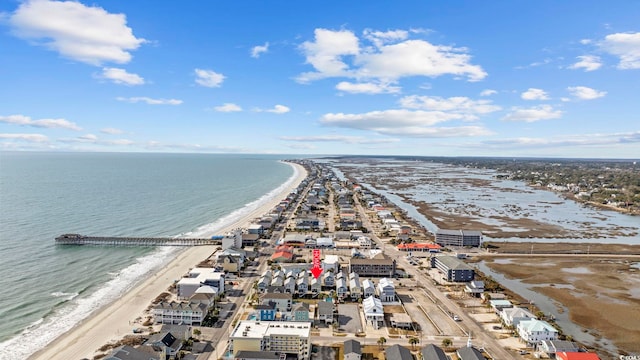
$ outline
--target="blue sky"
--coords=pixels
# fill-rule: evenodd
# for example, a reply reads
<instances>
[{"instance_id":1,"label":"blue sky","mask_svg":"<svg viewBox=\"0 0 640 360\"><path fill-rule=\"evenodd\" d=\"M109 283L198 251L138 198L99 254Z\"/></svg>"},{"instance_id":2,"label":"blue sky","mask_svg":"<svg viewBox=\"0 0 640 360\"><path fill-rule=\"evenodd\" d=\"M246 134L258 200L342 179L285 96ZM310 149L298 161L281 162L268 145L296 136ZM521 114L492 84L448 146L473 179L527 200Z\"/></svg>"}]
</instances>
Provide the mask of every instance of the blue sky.
<instances>
[{"instance_id":1,"label":"blue sky","mask_svg":"<svg viewBox=\"0 0 640 360\"><path fill-rule=\"evenodd\" d=\"M368 2L322 1L97 1L87 2L33 0L0 2L0 150L199 152L230 153L430 155L439 156L514 156L640 158L640 1L390 1Z\"/></svg>"}]
</instances>

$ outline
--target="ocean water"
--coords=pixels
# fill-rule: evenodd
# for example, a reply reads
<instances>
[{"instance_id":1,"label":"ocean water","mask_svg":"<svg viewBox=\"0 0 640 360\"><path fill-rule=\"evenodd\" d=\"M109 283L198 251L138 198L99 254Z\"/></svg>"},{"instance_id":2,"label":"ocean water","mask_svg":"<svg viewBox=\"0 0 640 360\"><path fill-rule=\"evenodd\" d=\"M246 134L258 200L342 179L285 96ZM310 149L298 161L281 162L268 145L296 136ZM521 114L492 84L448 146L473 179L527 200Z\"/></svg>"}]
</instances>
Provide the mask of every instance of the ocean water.
<instances>
[{"instance_id":1,"label":"ocean water","mask_svg":"<svg viewBox=\"0 0 640 360\"><path fill-rule=\"evenodd\" d=\"M280 161L284 156L256 155L94 153L2 153L0 157L0 299L0 359L24 359L88 316L94 310L112 301L175 256L181 248L167 247L152 248L136 247L78 247L56 246L53 238L64 233L111 236L177 236L198 237L216 231L269 200L296 178L295 168Z\"/></svg>"}]
</instances>

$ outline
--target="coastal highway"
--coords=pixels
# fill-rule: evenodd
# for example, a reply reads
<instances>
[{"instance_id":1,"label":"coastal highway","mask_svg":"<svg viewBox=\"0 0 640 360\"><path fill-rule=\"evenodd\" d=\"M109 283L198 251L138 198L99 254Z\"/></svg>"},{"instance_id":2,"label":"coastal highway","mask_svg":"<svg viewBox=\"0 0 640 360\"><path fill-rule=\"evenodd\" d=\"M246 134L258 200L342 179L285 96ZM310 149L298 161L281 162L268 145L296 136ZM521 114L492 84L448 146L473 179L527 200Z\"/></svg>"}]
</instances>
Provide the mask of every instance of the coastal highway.
<instances>
[{"instance_id":1,"label":"coastal highway","mask_svg":"<svg viewBox=\"0 0 640 360\"><path fill-rule=\"evenodd\" d=\"M399 266L405 269L406 273L411 275L422 288L427 296L433 299L443 311L458 315L461 321L458 323L465 332L470 332L472 336L472 342L477 347L484 347L485 351L494 359L506 360L509 359L517 359L516 354L509 351L501 346L492 335L486 333L482 327L478 324L456 303L444 295L433 283L433 279L426 275L416 270L415 266L409 264L406 258L406 254L398 250L393 246L386 246L373 230L374 228L369 215L361 204L356 194L354 194L354 202L360 214L364 226L372 231L368 234L389 257L395 258Z\"/></svg>"}]
</instances>

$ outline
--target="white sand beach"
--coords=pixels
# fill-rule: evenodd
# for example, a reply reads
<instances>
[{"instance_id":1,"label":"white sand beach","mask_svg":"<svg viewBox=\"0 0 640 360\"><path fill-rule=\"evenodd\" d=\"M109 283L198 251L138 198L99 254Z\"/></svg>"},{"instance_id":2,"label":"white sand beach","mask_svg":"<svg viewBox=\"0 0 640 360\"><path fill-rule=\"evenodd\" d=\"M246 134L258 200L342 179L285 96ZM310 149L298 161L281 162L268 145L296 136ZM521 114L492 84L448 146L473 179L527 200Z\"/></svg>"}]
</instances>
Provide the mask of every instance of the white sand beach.
<instances>
[{"instance_id":1,"label":"white sand beach","mask_svg":"<svg viewBox=\"0 0 640 360\"><path fill-rule=\"evenodd\" d=\"M79 360L84 358L93 359L97 349L110 342L120 340L124 335L131 334L132 324L135 319L140 316L156 297L166 290L170 285L214 252L216 246L198 246L189 248L182 252L171 262L116 301L95 312L88 318L69 331L53 341L44 349L32 355L29 359L54 360ZM220 232L224 233L239 227L247 227L253 219L268 213L288 194L300 184L307 176L307 172L301 165L293 164L297 169L298 175L296 179L272 200L226 227Z\"/></svg>"}]
</instances>

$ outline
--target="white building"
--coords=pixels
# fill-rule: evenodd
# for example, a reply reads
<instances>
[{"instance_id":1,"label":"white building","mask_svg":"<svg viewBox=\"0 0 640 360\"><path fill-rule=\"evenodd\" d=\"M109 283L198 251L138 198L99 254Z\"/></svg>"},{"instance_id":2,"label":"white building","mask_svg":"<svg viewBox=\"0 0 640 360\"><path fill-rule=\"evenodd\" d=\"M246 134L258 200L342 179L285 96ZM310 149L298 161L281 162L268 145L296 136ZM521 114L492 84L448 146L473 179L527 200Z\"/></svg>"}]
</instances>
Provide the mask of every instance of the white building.
<instances>
[{"instance_id":1,"label":"white building","mask_svg":"<svg viewBox=\"0 0 640 360\"><path fill-rule=\"evenodd\" d=\"M299 359L309 359L311 351L311 343L310 338L311 326L311 322L288 322L252 321L247 320L240 321L231 334L229 348L235 358L239 351L250 351L273 352L283 353L297 355Z\"/></svg>"},{"instance_id":2,"label":"white building","mask_svg":"<svg viewBox=\"0 0 640 360\"><path fill-rule=\"evenodd\" d=\"M517 327L517 331L521 339L530 346L535 346L544 340L556 340L558 336L558 331L548 323L540 320L533 319L531 320L526 320L520 321Z\"/></svg>"},{"instance_id":3,"label":"white building","mask_svg":"<svg viewBox=\"0 0 640 360\"><path fill-rule=\"evenodd\" d=\"M189 271L188 278L182 278L176 283L177 295L178 299L187 299L193 295L196 291L196 290L202 286L210 286L216 288L219 293L224 293L225 287L224 288L225 277L225 273L217 272L212 268L195 268Z\"/></svg>"},{"instance_id":4,"label":"white building","mask_svg":"<svg viewBox=\"0 0 640 360\"><path fill-rule=\"evenodd\" d=\"M369 279L366 279L362 281L362 287L363 297L365 298L376 295L375 294L375 287L373 282Z\"/></svg>"},{"instance_id":5,"label":"white building","mask_svg":"<svg viewBox=\"0 0 640 360\"><path fill-rule=\"evenodd\" d=\"M161 302L154 307L154 315L156 323L167 324L192 325L201 325L207 313L207 306L201 303L165 302Z\"/></svg>"},{"instance_id":6,"label":"white building","mask_svg":"<svg viewBox=\"0 0 640 360\"><path fill-rule=\"evenodd\" d=\"M374 327L374 329L378 329L384 325L384 315L382 302L378 299L373 296L364 299L362 305L363 303L363 310L366 322Z\"/></svg>"},{"instance_id":7,"label":"white building","mask_svg":"<svg viewBox=\"0 0 640 360\"><path fill-rule=\"evenodd\" d=\"M514 307L512 308L503 308L499 314L501 319L506 326L512 326L517 327L521 321L528 320L536 319L536 316L526 309L518 307Z\"/></svg>"},{"instance_id":8,"label":"white building","mask_svg":"<svg viewBox=\"0 0 640 360\"><path fill-rule=\"evenodd\" d=\"M337 255L325 255L325 257L323 261L322 260L322 265L323 271L328 271L339 272L340 270L339 256Z\"/></svg>"},{"instance_id":9,"label":"white building","mask_svg":"<svg viewBox=\"0 0 640 360\"><path fill-rule=\"evenodd\" d=\"M222 240L222 249L225 250L231 248L241 249L242 247L242 229L234 229L225 235Z\"/></svg>"},{"instance_id":10,"label":"white building","mask_svg":"<svg viewBox=\"0 0 640 360\"><path fill-rule=\"evenodd\" d=\"M395 287L393 281L387 278L381 278L378 284L377 289L378 296L382 302L395 302L396 298Z\"/></svg>"}]
</instances>

